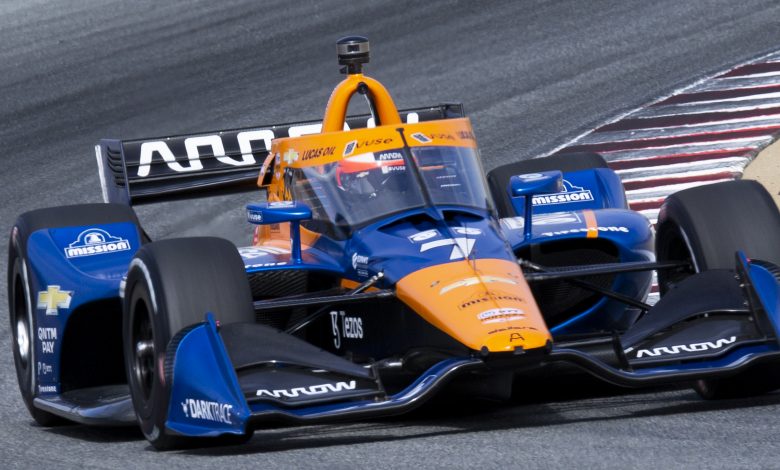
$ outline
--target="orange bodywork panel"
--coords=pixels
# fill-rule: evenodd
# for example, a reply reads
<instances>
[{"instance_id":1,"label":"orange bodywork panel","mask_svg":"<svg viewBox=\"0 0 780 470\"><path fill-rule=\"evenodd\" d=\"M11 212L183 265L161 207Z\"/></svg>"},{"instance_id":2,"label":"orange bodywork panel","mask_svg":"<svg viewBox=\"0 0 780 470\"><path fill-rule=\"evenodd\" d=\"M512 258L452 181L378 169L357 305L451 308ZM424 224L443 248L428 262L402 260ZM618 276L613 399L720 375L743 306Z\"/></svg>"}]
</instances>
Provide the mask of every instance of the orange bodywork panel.
<instances>
[{"instance_id":1,"label":"orange bodywork panel","mask_svg":"<svg viewBox=\"0 0 780 470\"><path fill-rule=\"evenodd\" d=\"M329 100L323 122L322 133L342 131L349 102L361 83L365 84L372 95L381 125L397 125L402 123L396 107L389 93L381 83L376 80L361 74L352 74L347 76L333 91Z\"/></svg>"},{"instance_id":2,"label":"orange bodywork panel","mask_svg":"<svg viewBox=\"0 0 780 470\"><path fill-rule=\"evenodd\" d=\"M480 350L484 347L491 352L514 351L518 346L526 350L546 347L552 338L529 288L518 265L508 260L492 259L465 260L428 267L408 275L397 282L397 297L430 323L471 349Z\"/></svg>"},{"instance_id":3,"label":"orange bodywork panel","mask_svg":"<svg viewBox=\"0 0 780 470\"><path fill-rule=\"evenodd\" d=\"M349 156L400 148L404 146L398 129L403 129L409 147L434 146L452 146L476 148L476 141L468 118L442 120L345 131L340 131L289 138L281 138L273 140L271 154L276 160L271 181L267 188L269 201L293 200L289 189L285 187L284 175L286 167L297 168L322 165L337 162ZM260 226L255 233L255 244L265 244L267 240L283 240L289 247L289 230L285 228L273 230ZM301 227L302 246L313 244L318 235ZM257 184L262 186L264 175L261 171ZM376 163L386 165L390 163Z\"/></svg>"},{"instance_id":4,"label":"orange bodywork panel","mask_svg":"<svg viewBox=\"0 0 780 470\"><path fill-rule=\"evenodd\" d=\"M380 82L362 74L350 74L332 92L326 109L321 133L273 140L270 153L263 165L257 183L259 187L266 187L269 201L291 200L290 188L285 188L284 177L286 167L297 168L327 164L341 160L348 156L399 148L404 145L397 129L403 128L409 146L434 146L438 145L476 147L476 143L469 120L465 118L403 124L390 94ZM382 125L378 127L343 131L349 101L361 84L365 84L373 99L378 119ZM256 228L253 241L255 245L289 246L289 223L270 227L260 226ZM302 248L313 245L319 235L301 227ZM262 183L273 164L273 171L268 185Z\"/></svg>"}]
</instances>

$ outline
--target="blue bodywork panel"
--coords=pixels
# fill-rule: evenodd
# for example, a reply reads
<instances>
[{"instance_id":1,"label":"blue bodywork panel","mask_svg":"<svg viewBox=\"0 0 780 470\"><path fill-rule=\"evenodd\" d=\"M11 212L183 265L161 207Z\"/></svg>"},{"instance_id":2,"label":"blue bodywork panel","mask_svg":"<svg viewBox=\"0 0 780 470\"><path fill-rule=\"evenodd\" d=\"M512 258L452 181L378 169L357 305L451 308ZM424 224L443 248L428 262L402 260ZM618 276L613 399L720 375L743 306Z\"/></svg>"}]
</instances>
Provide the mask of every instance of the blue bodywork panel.
<instances>
[{"instance_id":1,"label":"blue bodywork panel","mask_svg":"<svg viewBox=\"0 0 780 470\"><path fill-rule=\"evenodd\" d=\"M141 244L140 235L133 223L114 223L101 225L38 230L30 235L27 242L29 280L37 326L34 336L34 357L37 364L36 392L41 396L60 393L60 365L62 341L69 319L79 308L96 301L118 298L120 286L133 256Z\"/></svg>"},{"instance_id":2,"label":"blue bodywork panel","mask_svg":"<svg viewBox=\"0 0 780 470\"><path fill-rule=\"evenodd\" d=\"M213 316L209 314L206 322L193 328L183 335L177 347L174 362L167 426L171 430L180 434L192 436L214 436L222 434L244 434L245 424L250 412L239 386L235 371L222 341L219 337Z\"/></svg>"},{"instance_id":3,"label":"blue bodywork panel","mask_svg":"<svg viewBox=\"0 0 780 470\"><path fill-rule=\"evenodd\" d=\"M552 194L540 194L533 197L533 208L534 214L540 214L565 211L580 211L585 209L628 208L624 190L620 179L613 170L605 168L598 168L573 172L564 172L563 177L563 192ZM517 215L521 216L525 215L524 198L512 197L511 188L507 188Z\"/></svg>"}]
</instances>

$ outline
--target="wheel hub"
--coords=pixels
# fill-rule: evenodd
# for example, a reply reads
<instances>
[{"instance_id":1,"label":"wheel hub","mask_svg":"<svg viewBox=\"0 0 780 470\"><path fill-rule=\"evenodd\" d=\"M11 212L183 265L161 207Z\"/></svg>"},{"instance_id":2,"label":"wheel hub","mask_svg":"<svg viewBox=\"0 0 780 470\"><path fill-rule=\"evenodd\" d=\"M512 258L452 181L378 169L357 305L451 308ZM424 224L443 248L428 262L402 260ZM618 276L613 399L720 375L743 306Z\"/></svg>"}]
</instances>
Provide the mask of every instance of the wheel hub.
<instances>
[{"instance_id":1,"label":"wheel hub","mask_svg":"<svg viewBox=\"0 0 780 470\"><path fill-rule=\"evenodd\" d=\"M30 345L28 329L25 321L20 318L17 322L16 340L19 356L23 365L26 367L29 361L30 349L29 350Z\"/></svg>"},{"instance_id":2,"label":"wheel hub","mask_svg":"<svg viewBox=\"0 0 780 470\"><path fill-rule=\"evenodd\" d=\"M143 396L144 400L149 400L151 396L155 374L155 351L153 333L148 312L144 305L140 304L137 307L136 318L133 337L133 374Z\"/></svg>"}]
</instances>

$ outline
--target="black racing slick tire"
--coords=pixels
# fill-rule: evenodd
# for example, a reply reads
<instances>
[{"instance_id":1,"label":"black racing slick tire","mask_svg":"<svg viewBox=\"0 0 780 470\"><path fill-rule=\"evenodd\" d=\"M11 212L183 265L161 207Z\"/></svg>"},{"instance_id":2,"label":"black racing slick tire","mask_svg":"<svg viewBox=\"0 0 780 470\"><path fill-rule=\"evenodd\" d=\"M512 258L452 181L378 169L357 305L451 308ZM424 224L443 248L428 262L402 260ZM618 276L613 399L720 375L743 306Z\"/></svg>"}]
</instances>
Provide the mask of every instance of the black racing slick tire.
<instances>
[{"instance_id":1,"label":"black racing slick tire","mask_svg":"<svg viewBox=\"0 0 780 470\"><path fill-rule=\"evenodd\" d=\"M7 282L8 286L9 316L11 327L13 354L19 387L24 402L33 419L41 426L50 426L65 423L64 419L45 411L35 408L33 402L36 395L35 385L37 378L34 338L37 322L34 305L34 293L31 289L29 278L31 268L27 252L27 239L33 233L42 229L81 226L122 222L133 222L138 228L140 234L144 234L133 210L127 206L118 204L81 204L77 205L40 209L28 212L18 217L12 230L9 242Z\"/></svg>"},{"instance_id":2,"label":"black racing slick tire","mask_svg":"<svg viewBox=\"0 0 780 470\"><path fill-rule=\"evenodd\" d=\"M659 288L662 296L685 278L695 273L713 269L735 269L736 261L735 253L740 249L750 258L759 259L780 265L780 213L770 195L759 183L749 180L741 180L713 184L687 189L669 196L660 210L657 226L656 243L656 253L658 261L688 261L690 268L662 271L658 273ZM704 399L732 398L760 394L780 387L780 371L775 364L773 368L754 368L730 378L701 380L694 383L694 388Z\"/></svg>"},{"instance_id":3,"label":"black racing slick tire","mask_svg":"<svg viewBox=\"0 0 780 470\"><path fill-rule=\"evenodd\" d=\"M572 172L598 168L608 168L607 162L599 154L591 152L572 152L574 153L557 154L546 157L519 161L497 167L487 173L488 185L496 207L498 217L500 218L516 216L507 189L511 176L546 171L558 170L564 172Z\"/></svg>"},{"instance_id":4,"label":"black racing slick tire","mask_svg":"<svg viewBox=\"0 0 780 470\"><path fill-rule=\"evenodd\" d=\"M688 270L662 271L657 275L662 295L676 283L696 272L714 269L734 269L736 264L735 252L742 249L748 257L780 264L780 213L770 195L759 183L749 180L741 180L713 184L687 189L671 195L665 201L660 211L656 231L656 253L658 261L688 261L692 268Z\"/></svg>"},{"instance_id":5,"label":"black racing slick tire","mask_svg":"<svg viewBox=\"0 0 780 470\"><path fill-rule=\"evenodd\" d=\"M251 292L243 262L236 248L227 240L208 237L161 240L147 245L138 251L129 268L123 302L123 342L125 362L131 397L140 427L147 440L158 450L211 444L238 443L246 440L252 435L228 436L222 439L199 439L173 435L165 426L171 391L171 377L166 377L164 367L168 343L182 329L204 321L206 312L212 312L220 324L255 321Z\"/></svg>"}]
</instances>

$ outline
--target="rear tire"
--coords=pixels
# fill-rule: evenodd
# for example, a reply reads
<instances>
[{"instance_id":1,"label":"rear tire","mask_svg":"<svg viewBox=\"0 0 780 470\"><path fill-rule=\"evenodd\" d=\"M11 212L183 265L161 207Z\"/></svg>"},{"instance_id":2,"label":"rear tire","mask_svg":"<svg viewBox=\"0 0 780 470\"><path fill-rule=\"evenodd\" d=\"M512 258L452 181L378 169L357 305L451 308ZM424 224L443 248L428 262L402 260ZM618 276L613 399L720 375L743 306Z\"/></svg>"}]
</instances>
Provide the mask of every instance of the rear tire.
<instances>
[{"instance_id":1,"label":"rear tire","mask_svg":"<svg viewBox=\"0 0 780 470\"><path fill-rule=\"evenodd\" d=\"M135 223L140 235L144 236L136 215L132 209L127 206L118 204L82 204L76 205L41 209L24 213L17 218L9 240L8 271L7 277L8 287L9 315L11 326L13 354L18 382L24 403L34 420L41 426L51 426L66 423L65 419L34 407L33 402L37 394L34 388L37 375L34 345L34 333L37 329L37 317L35 309L31 305L34 293L31 289L29 278L31 268L27 252L27 239L33 233L41 229L127 222Z\"/></svg>"},{"instance_id":2,"label":"rear tire","mask_svg":"<svg viewBox=\"0 0 780 470\"><path fill-rule=\"evenodd\" d=\"M488 172L487 177L488 185L495 204L499 218L516 216L511 200L507 192L507 188L511 177L516 175L546 171L557 170L564 172L572 172L598 168L608 168L607 162L598 154L590 152L578 152L576 153L557 154L546 157L524 160L500 166Z\"/></svg>"},{"instance_id":3,"label":"rear tire","mask_svg":"<svg viewBox=\"0 0 780 470\"><path fill-rule=\"evenodd\" d=\"M741 249L748 257L780 264L780 213L768 192L756 181L740 180L695 187L673 194L666 199L659 214L656 239L656 253L658 261L688 261L693 269L658 272L658 282L662 296L677 283L695 273L713 269L734 269L736 262L735 253ZM776 365L756 367L730 378L699 380L694 385L694 389L705 399L734 398L760 394L780 388L780 374Z\"/></svg>"},{"instance_id":4,"label":"rear tire","mask_svg":"<svg viewBox=\"0 0 780 470\"><path fill-rule=\"evenodd\" d=\"M136 254L128 272L123 303L123 332L124 354L130 392L141 430L149 442L159 450L200 445L245 442L252 434L214 439L191 438L173 435L165 429L171 389L171 377L165 377L164 367L167 347L172 337L184 328L204 321L206 312L211 312L221 324L255 321L252 297L243 262L236 248L229 241L217 238L205 237L163 240L145 246Z\"/></svg>"}]
</instances>

